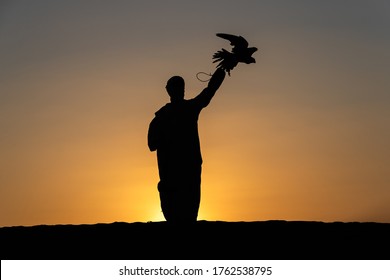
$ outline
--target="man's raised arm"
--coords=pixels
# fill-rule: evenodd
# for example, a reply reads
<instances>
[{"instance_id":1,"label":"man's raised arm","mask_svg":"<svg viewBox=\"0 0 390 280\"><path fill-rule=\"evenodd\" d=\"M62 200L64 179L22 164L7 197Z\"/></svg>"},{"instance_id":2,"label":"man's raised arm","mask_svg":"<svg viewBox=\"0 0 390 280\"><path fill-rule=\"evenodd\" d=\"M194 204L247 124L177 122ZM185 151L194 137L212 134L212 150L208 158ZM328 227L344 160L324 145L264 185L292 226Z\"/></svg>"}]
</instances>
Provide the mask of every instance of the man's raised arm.
<instances>
[{"instance_id":1,"label":"man's raised arm","mask_svg":"<svg viewBox=\"0 0 390 280\"><path fill-rule=\"evenodd\" d=\"M208 83L208 85L197 97L193 98L198 102L201 107L206 107L210 102L214 95L221 85L224 80L226 74L225 71L220 68L217 68Z\"/></svg>"},{"instance_id":2,"label":"man's raised arm","mask_svg":"<svg viewBox=\"0 0 390 280\"><path fill-rule=\"evenodd\" d=\"M217 68L208 83L208 88L215 93L218 89L222 83L224 79L226 74L225 71L219 68Z\"/></svg>"}]
</instances>

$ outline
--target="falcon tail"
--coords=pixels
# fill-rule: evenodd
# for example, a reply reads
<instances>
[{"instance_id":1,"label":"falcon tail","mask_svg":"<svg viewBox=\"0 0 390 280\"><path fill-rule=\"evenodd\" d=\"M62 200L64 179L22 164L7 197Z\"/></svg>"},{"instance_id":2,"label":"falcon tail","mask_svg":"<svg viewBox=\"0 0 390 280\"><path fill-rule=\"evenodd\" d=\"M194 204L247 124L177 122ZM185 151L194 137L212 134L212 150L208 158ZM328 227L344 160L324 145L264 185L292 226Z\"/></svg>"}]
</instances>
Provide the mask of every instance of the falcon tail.
<instances>
[{"instance_id":1,"label":"falcon tail","mask_svg":"<svg viewBox=\"0 0 390 280\"><path fill-rule=\"evenodd\" d=\"M219 62L219 65L218 63L217 68L220 68L226 71L229 75L230 77L230 70L232 70L237 64L238 63L235 55L231 53L224 49L217 51L215 54L214 52L213 59L214 59L213 63Z\"/></svg>"},{"instance_id":2,"label":"falcon tail","mask_svg":"<svg viewBox=\"0 0 390 280\"><path fill-rule=\"evenodd\" d=\"M225 59L230 55L231 55L231 53L224 49L223 49L219 51L218 51L213 55L214 63Z\"/></svg>"}]
</instances>

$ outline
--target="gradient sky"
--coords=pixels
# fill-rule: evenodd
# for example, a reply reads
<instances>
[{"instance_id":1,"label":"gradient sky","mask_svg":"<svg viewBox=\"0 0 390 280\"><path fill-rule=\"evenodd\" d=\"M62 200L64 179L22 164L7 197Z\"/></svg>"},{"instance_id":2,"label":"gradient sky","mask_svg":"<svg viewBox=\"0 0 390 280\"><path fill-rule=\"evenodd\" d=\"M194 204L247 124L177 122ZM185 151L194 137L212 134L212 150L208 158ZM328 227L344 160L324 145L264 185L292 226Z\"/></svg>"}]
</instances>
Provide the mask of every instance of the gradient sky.
<instances>
[{"instance_id":1,"label":"gradient sky","mask_svg":"<svg viewBox=\"0 0 390 280\"><path fill-rule=\"evenodd\" d=\"M277 220L390 222L390 1L218 1L138 1L12 0L0 2L0 226L48 224L77 224L108 223L116 221L142 222L163 220L157 189L158 175L156 155L148 150L146 139L148 126L156 111L170 100L164 89L167 79L173 75L182 75L186 81L186 98L192 98L207 85L196 79L197 72L213 72L212 54L222 48L231 49L229 42L215 36L219 32L241 35L260 50L254 54L257 64L239 64L226 79L209 106L200 115L199 126L203 156L202 199L198 219L233 221Z\"/></svg>"}]
</instances>

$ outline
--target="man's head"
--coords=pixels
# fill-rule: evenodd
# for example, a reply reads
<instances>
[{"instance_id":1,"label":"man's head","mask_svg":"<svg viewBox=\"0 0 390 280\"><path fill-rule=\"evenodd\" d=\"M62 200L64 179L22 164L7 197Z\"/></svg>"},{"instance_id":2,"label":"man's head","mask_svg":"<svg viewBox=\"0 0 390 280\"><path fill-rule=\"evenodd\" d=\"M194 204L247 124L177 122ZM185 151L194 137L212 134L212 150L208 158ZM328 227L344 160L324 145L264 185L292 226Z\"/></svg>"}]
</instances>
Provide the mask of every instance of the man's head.
<instances>
[{"instance_id":1,"label":"man's head","mask_svg":"<svg viewBox=\"0 0 390 280\"><path fill-rule=\"evenodd\" d=\"M185 83L183 78L179 76L173 76L168 80L166 85L166 89L170 97L173 102L182 100L184 99Z\"/></svg>"}]
</instances>

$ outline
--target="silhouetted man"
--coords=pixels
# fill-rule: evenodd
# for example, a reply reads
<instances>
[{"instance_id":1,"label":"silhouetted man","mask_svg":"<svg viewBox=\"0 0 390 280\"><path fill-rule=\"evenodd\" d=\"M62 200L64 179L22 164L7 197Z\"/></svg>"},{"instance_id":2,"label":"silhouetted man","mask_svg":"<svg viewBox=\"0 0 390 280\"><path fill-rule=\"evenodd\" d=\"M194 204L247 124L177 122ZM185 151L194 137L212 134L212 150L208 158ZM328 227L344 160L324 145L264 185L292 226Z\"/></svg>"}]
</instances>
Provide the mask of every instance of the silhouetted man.
<instances>
[{"instance_id":1,"label":"silhouetted man","mask_svg":"<svg viewBox=\"0 0 390 280\"><path fill-rule=\"evenodd\" d=\"M160 180L158 184L161 206L165 219L169 222L177 223L196 222L199 208L201 192L201 176L202 160L198 129L198 118L201 110L208 105L225 78L225 72L222 68L217 68L210 80L207 87L198 95L194 98L188 100L184 99L185 87L185 83L183 78L179 76L174 76L169 79L166 85L166 89L170 97L170 102L157 111L154 118L149 125L148 138L148 146L151 151L157 151L157 155L159 174Z\"/></svg>"}]
</instances>

